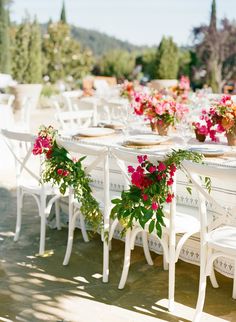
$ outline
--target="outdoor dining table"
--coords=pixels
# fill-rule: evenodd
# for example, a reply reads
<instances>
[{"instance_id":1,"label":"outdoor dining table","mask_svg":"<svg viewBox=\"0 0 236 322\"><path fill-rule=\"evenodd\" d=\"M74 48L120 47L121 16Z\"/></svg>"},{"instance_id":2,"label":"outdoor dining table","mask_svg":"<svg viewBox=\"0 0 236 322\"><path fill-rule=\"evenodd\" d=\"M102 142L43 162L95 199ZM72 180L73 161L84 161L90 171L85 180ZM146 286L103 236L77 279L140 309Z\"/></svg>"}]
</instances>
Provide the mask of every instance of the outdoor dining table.
<instances>
[{"instance_id":1,"label":"outdoor dining table","mask_svg":"<svg viewBox=\"0 0 236 322\"><path fill-rule=\"evenodd\" d=\"M126 139L121 131L116 131L114 134L100 137L76 137L76 139L70 134L63 133L63 138L67 140L77 140L80 144L111 147L119 147L128 151L137 150L133 148L127 148L123 146L124 139ZM176 198L178 206L189 207L189 211L194 208L196 209L198 205L198 200L196 192L189 193L186 188L188 180L183 172L177 171L177 194ZM236 168L236 147L227 147L226 142L213 145L219 148L223 148L225 152L222 155L207 157L203 160L206 164L220 166ZM228 186L223 182L212 180L212 193L218 197L229 210L236 206L236 182L234 186ZM167 142L149 148L139 149L140 155L149 154L162 158L173 149L183 149L183 144L182 140L179 136L172 135ZM200 244L199 235L193 235L184 245L180 254L180 259L187 262L199 265L200 255ZM110 157L109 165L110 171L110 189L118 193L124 189L120 171L115 164L115 160ZM220 258L214 262L216 270L229 277L233 277L234 263L231 259L225 258ZM156 253L162 254L162 248L160 243L153 233L149 237L149 249ZM96 173L92 178L94 187L102 189L103 186L101 170ZM199 146L199 142L192 138L184 148L192 148ZM211 209L211 205L208 205L214 222L220 216L215 209ZM118 228L114 234L114 238L122 239ZM136 245L142 245L142 241L141 236L137 235ZM236 226L236 214L231 220L232 225ZM202 147L207 146L203 142Z\"/></svg>"}]
</instances>

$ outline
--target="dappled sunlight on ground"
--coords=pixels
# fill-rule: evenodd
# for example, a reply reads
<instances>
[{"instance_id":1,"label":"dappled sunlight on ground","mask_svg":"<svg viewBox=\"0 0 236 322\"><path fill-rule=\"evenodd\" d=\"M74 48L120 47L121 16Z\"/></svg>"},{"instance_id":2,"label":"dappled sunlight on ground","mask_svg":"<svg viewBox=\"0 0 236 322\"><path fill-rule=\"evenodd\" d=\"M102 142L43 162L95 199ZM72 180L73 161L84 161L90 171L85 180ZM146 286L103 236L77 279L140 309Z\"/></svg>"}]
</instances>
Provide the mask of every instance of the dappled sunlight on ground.
<instances>
[{"instance_id":1,"label":"dappled sunlight on ground","mask_svg":"<svg viewBox=\"0 0 236 322\"><path fill-rule=\"evenodd\" d=\"M15 192L2 190L0 225L0 249L1 253L0 266L0 321L21 321L32 322L36 321L93 322L156 322L160 321L183 322L191 321L197 298L199 268L180 261L177 266L176 275L176 309L171 315L167 309L167 290L168 272L162 270L162 257L153 253L154 266L147 265L144 258L142 249L136 247L132 254L132 263L127 284L124 290L117 290L118 283L122 269L124 244L118 240L113 242L110 258L110 280L108 284L102 283L102 245L100 236L96 236L88 243L83 242L80 231L76 230L71 259L68 266L62 265L66 247L67 237L67 229L65 228L60 231L47 229L46 257L37 256L39 236L39 220L36 207L31 199L26 199L23 216L22 234L17 244L13 240L13 234L15 223L15 213L16 207ZM232 280L217 274L219 278L220 289L214 289L208 285L204 317L204 321L220 322L236 320L236 312L235 301L231 299Z\"/></svg>"}]
</instances>

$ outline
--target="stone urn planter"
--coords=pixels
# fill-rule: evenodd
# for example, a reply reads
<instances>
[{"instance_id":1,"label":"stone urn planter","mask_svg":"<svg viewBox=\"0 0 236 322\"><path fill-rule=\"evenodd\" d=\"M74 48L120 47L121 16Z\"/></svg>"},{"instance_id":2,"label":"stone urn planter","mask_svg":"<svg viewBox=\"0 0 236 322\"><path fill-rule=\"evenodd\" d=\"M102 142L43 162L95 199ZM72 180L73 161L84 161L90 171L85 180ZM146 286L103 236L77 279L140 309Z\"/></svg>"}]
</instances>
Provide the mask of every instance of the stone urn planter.
<instances>
[{"instance_id":1,"label":"stone urn planter","mask_svg":"<svg viewBox=\"0 0 236 322\"><path fill-rule=\"evenodd\" d=\"M42 85L40 84L18 84L10 88L15 96L14 107L16 109L20 109L24 103L27 98L31 100L30 101L31 109L35 109L37 107L41 91L42 91Z\"/></svg>"}]
</instances>

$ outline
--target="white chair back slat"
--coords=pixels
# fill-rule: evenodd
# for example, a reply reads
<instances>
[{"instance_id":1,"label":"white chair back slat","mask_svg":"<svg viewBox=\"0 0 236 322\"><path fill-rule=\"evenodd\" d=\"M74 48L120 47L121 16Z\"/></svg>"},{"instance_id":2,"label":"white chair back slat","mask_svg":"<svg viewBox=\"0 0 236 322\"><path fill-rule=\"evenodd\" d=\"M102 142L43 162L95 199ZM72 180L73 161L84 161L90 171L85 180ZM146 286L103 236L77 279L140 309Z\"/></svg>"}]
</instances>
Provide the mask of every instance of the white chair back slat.
<instances>
[{"instance_id":1,"label":"white chair back slat","mask_svg":"<svg viewBox=\"0 0 236 322\"><path fill-rule=\"evenodd\" d=\"M24 171L28 173L31 177L38 181L40 180L40 176L35 173L35 171L31 170L29 166L28 167L28 162L32 154L33 145L34 145L35 138L32 134L26 133L14 132L3 129L1 132L4 138L5 142L14 158L16 166L16 174L17 180L20 180L21 176L22 176Z\"/></svg>"},{"instance_id":2,"label":"white chair back slat","mask_svg":"<svg viewBox=\"0 0 236 322\"><path fill-rule=\"evenodd\" d=\"M222 200L217 200L207 191L201 178L202 176L206 176L212 178L224 179L224 181L229 181L236 182L236 170L232 168L221 167L204 165L200 164L196 164L190 161L184 161L183 166L188 175L198 192L199 199L199 203L202 225L204 226L208 226L208 231L209 231L224 223L225 224L227 223L229 218L233 213L233 209L229 210L223 207L221 203L218 203ZM208 222L207 213L206 201L210 203L214 209L214 210L218 211L221 215L217 221L218 222L210 223Z\"/></svg>"}]
</instances>

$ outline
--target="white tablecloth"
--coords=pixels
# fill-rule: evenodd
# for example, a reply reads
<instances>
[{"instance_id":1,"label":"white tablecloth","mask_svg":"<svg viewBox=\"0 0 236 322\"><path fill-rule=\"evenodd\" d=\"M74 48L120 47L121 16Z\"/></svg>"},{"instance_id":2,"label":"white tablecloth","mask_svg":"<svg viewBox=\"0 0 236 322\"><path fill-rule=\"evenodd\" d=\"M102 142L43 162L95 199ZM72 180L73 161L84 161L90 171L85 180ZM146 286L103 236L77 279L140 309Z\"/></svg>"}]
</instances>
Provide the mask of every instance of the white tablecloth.
<instances>
[{"instance_id":1,"label":"white tablecloth","mask_svg":"<svg viewBox=\"0 0 236 322\"><path fill-rule=\"evenodd\" d=\"M215 194L224 200L225 205L230 208L236 206L236 184L233 186L228 186L224 183L221 182L217 181L212 181L212 194ZM183 205L191 207L197 207L198 202L196 194L189 195L186 189L186 177L182 173L178 172L177 177L177 201L179 205ZM187 241L183 247L180 255L180 259L195 264L199 264L199 236L194 235ZM122 134L116 134L111 136L96 138L81 138L80 143L99 146L117 147L121 147L124 137ZM204 163L236 168L236 147L229 149L223 156L206 158ZM146 150L139 150L141 154L149 153L162 156L172 149L181 148L181 139L173 136L171 139L172 144L165 144ZM121 176L117 167L115 164L114 160L110 159L110 176L111 182L110 186L112 190L119 192L124 188L122 183ZM231 260L224 258L220 258L215 261L215 268L223 274L233 278L233 270L234 264ZM149 240L149 245L151 250L157 253L162 253L162 249L158 240L154 235L150 235ZM98 169L97 177L93 177L93 185L102 189L103 185L101 172ZM141 236L137 236L136 244L142 244L141 240ZM119 230L117 230L115 234L115 238L120 238ZM232 224L236 226L236 213L235 216L232 220ZM192 138L191 142L193 145L200 144ZM217 213L213 213L213 217L217 220ZM221 145L226 148L226 143ZM71 139L68 136L67 139Z\"/></svg>"}]
</instances>

